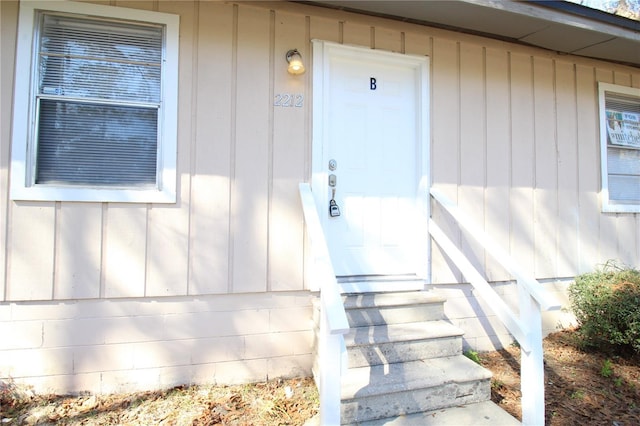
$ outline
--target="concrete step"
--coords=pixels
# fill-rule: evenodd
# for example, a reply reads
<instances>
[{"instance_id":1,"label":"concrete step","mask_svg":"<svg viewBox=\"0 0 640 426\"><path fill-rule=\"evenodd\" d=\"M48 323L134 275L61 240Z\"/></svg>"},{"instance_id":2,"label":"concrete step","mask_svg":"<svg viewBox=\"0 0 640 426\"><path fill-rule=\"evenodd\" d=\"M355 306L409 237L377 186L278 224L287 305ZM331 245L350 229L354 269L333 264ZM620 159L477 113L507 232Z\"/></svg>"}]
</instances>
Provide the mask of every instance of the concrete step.
<instances>
[{"instance_id":1,"label":"concrete step","mask_svg":"<svg viewBox=\"0 0 640 426\"><path fill-rule=\"evenodd\" d=\"M342 295L346 309L356 308L379 307L400 306L409 304L434 303L443 303L447 300L442 295L432 290L426 291L421 291L382 292L378 293L368 293L346 294Z\"/></svg>"},{"instance_id":2,"label":"concrete step","mask_svg":"<svg viewBox=\"0 0 640 426\"><path fill-rule=\"evenodd\" d=\"M358 293L389 292L391 288L393 292L406 291L424 291L427 284L425 280L416 278L415 276L403 277L391 276L393 277L384 277L361 279L357 277L353 278L348 278L342 277L338 278L338 285L341 293Z\"/></svg>"},{"instance_id":3,"label":"concrete step","mask_svg":"<svg viewBox=\"0 0 640 426\"><path fill-rule=\"evenodd\" d=\"M464 332L460 329L443 320L427 321L351 328L349 333L345 335L345 343L347 347L349 364L350 368L369 365L386 364L432 358L458 355L462 353L462 336Z\"/></svg>"},{"instance_id":4,"label":"concrete step","mask_svg":"<svg viewBox=\"0 0 640 426\"><path fill-rule=\"evenodd\" d=\"M347 424L399 416L490 400L490 372L462 355L455 356L391 364L376 365L366 367L350 368L343 378L341 397L341 421Z\"/></svg>"},{"instance_id":5,"label":"concrete step","mask_svg":"<svg viewBox=\"0 0 640 426\"><path fill-rule=\"evenodd\" d=\"M343 296L344 304L348 320L351 327L355 327L436 320L442 319L444 314L444 303L446 299L432 291L405 291L407 292L348 294Z\"/></svg>"},{"instance_id":6,"label":"concrete step","mask_svg":"<svg viewBox=\"0 0 640 426\"><path fill-rule=\"evenodd\" d=\"M477 403L425 412L406 415L357 423L360 426L475 426L518 426L522 423L491 401L486 401ZM315 423L310 422L307 426L311 426Z\"/></svg>"}]
</instances>

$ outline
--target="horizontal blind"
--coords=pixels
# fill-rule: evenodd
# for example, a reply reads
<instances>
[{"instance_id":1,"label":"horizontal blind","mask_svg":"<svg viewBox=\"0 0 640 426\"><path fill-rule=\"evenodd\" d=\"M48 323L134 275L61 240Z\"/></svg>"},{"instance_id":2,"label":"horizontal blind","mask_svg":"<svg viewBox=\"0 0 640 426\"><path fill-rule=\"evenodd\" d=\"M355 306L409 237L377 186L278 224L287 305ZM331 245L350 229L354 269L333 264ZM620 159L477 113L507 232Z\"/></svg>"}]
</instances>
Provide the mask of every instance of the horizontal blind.
<instances>
[{"instance_id":1,"label":"horizontal blind","mask_svg":"<svg viewBox=\"0 0 640 426\"><path fill-rule=\"evenodd\" d=\"M632 96L628 96L623 94L617 93L606 92L605 105L607 110L611 110L624 111L634 113L640 113L640 99Z\"/></svg>"},{"instance_id":2,"label":"horizontal blind","mask_svg":"<svg viewBox=\"0 0 640 426\"><path fill-rule=\"evenodd\" d=\"M162 58L162 28L150 26L133 26L101 21L80 20L76 18L52 15L43 15L43 26L40 45L40 66L39 93L43 95L61 95L71 97L76 97L152 103L160 103L161 64Z\"/></svg>"},{"instance_id":3,"label":"horizontal blind","mask_svg":"<svg viewBox=\"0 0 640 426\"><path fill-rule=\"evenodd\" d=\"M157 185L158 125L161 96L161 76L163 27L88 19L69 16L42 14L40 31L37 105L38 113L35 184L44 184L122 187L147 187Z\"/></svg>"},{"instance_id":4,"label":"horizontal blind","mask_svg":"<svg viewBox=\"0 0 640 426\"><path fill-rule=\"evenodd\" d=\"M49 100L40 100L40 108L38 158L36 184L72 184L114 186L151 186L155 184L157 142L156 131L158 118L156 109L109 105L97 105Z\"/></svg>"},{"instance_id":5,"label":"horizontal blind","mask_svg":"<svg viewBox=\"0 0 640 426\"><path fill-rule=\"evenodd\" d=\"M609 175L609 193L610 199L617 201L624 204L636 204L640 203L640 176L633 176Z\"/></svg>"},{"instance_id":6,"label":"horizontal blind","mask_svg":"<svg viewBox=\"0 0 640 426\"><path fill-rule=\"evenodd\" d=\"M619 147L610 147L608 153L608 157L607 161L609 174L626 175L631 175L640 176L640 150L632 149L627 149Z\"/></svg>"}]
</instances>

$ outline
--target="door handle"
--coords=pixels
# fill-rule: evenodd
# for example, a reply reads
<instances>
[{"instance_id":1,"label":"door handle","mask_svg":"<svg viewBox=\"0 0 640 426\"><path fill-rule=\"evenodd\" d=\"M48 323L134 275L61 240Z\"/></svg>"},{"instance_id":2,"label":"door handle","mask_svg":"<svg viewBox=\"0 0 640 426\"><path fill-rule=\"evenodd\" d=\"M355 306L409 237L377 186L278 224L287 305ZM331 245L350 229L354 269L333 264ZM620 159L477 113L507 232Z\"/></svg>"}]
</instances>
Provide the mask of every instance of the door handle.
<instances>
[{"instance_id":1,"label":"door handle","mask_svg":"<svg viewBox=\"0 0 640 426\"><path fill-rule=\"evenodd\" d=\"M332 193L329 205L329 213L330 217L336 217L340 216L340 210L335 200L336 187L337 183L337 178L335 174L330 174L328 183L331 188Z\"/></svg>"},{"instance_id":2,"label":"door handle","mask_svg":"<svg viewBox=\"0 0 640 426\"><path fill-rule=\"evenodd\" d=\"M337 183L337 177L334 173L328 175L328 184L332 189L332 194L329 205L329 217L336 217L340 216L340 210L335 200L335 196ZM334 172L337 168L337 163L335 159L331 159L328 164L329 170Z\"/></svg>"}]
</instances>

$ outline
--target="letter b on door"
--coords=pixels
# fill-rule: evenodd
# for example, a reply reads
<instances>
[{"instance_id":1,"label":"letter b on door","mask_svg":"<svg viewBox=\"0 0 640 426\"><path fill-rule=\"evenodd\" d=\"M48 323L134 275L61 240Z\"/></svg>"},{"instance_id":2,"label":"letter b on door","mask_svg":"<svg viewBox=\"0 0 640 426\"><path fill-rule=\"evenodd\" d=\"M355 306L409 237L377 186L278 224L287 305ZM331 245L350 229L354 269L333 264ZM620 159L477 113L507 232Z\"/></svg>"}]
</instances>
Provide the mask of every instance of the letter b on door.
<instances>
[{"instance_id":1,"label":"letter b on door","mask_svg":"<svg viewBox=\"0 0 640 426\"><path fill-rule=\"evenodd\" d=\"M376 90L377 88L377 82L376 78L372 77L370 79L370 90Z\"/></svg>"}]
</instances>

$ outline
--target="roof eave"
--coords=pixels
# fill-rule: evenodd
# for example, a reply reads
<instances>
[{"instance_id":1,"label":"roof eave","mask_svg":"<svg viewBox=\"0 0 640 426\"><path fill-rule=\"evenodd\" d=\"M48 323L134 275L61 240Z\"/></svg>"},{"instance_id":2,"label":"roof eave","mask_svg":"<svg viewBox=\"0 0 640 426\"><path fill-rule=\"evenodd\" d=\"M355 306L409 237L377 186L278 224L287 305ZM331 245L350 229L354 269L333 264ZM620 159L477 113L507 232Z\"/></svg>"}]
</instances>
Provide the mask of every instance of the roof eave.
<instances>
[{"instance_id":1,"label":"roof eave","mask_svg":"<svg viewBox=\"0 0 640 426\"><path fill-rule=\"evenodd\" d=\"M640 63L640 22L591 9L577 4L561 1L519 1L473 0L442 1L438 0L404 1L320 0L303 2L331 8L400 20L417 24L449 29L543 48L563 53L579 55L639 67Z\"/></svg>"}]
</instances>

